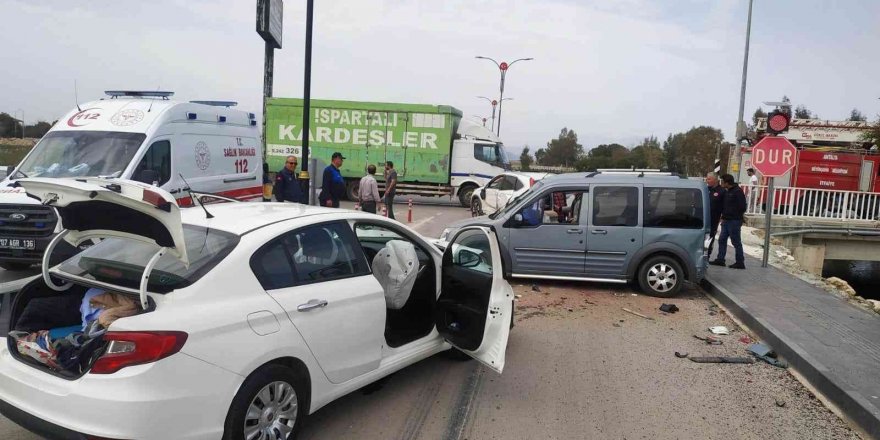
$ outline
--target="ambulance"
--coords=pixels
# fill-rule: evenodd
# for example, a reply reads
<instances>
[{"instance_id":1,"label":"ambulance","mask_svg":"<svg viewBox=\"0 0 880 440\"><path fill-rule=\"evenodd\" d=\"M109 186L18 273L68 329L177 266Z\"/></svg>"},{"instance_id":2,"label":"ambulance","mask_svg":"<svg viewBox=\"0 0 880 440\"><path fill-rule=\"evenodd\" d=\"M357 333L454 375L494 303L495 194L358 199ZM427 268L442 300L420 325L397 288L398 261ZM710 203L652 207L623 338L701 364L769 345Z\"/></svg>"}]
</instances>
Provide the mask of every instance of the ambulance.
<instances>
[{"instance_id":1,"label":"ambulance","mask_svg":"<svg viewBox=\"0 0 880 440\"><path fill-rule=\"evenodd\" d=\"M0 269L19 270L40 262L46 246L60 230L57 214L52 209L27 196L23 188L17 186L16 180L28 177L72 178L97 177L130 179L158 186L175 196L180 206L191 206L190 190L202 193L211 193L240 200L262 199L262 155L259 128L254 114L233 109L236 103L231 101L197 101L185 102L170 100L174 92L156 91L106 91L106 98L80 105L60 119L21 162L12 169L0 184ZM72 248L56 249L52 262L64 260L79 250Z\"/></svg>"}]
</instances>

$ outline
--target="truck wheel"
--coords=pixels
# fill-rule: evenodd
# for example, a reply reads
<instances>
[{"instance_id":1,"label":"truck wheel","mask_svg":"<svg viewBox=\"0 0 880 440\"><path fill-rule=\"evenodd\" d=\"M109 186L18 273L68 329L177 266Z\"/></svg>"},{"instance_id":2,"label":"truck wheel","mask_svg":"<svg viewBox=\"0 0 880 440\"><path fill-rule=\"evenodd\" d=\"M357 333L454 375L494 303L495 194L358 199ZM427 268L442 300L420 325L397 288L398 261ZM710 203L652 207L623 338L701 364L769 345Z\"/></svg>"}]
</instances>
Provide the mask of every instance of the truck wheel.
<instances>
[{"instance_id":1,"label":"truck wheel","mask_svg":"<svg viewBox=\"0 0 880 440\"><path fill-rule=\"evenodd\" d=\"M476 186L472 184L466 184L459 188L458 196L461 206L466 207L470 207L470 201L472 197L473 192L476 188Z\"/></svg>"},{"instance_id":2,"label":"truck wheel","mask_svg":"<svg viewBox=\"0 0 880 440\"><path fill-rule=\"evenodd\" d=\"M357 202L359 200L358 196L359 192L359 181L354 180L347 182L346 188L346 195L348 200Z\"/></svg>"},{"instance_id":3,"label":"truck wheel","mask_svg":"<svg viewBox=\"0 0 880 440\"><path fill-rule=\"evenodd\" d=\"M638 281L641 288L646 294L657 297L667 298L674 297L680 290L685 280L683 271L680 265L674 258L664 255L658 255L649 258L640 266L638 273Z\"/></svg>"},{"instance_id":4,"label":"truck wheel","mask_svg":"<svg viewBox=\"0 0 880 440\"><path fill-rule=\"evenodd\" d=\"M0 268L10 271L19 271L28 269L32 265L27 263L7 262L0 263Z\"/></svg>"}]
</instances>

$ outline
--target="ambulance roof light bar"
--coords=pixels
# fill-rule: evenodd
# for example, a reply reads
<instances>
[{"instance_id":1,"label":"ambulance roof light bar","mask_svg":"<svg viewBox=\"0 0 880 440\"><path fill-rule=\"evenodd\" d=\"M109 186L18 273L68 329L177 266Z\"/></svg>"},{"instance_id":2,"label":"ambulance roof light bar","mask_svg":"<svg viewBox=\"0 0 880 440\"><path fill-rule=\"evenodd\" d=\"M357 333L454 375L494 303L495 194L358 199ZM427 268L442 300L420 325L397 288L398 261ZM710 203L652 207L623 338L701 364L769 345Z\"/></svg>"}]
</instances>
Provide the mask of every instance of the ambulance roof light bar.
<instances>
[{"instance_id":1,"label":"ambulance roof light bar","mask_svg":"<svg viewBox=\"0 0 880 440\"><path fill-rule=\"evenodd\" d=\"M210 100L194 100L189 102L192 103L205 105L223 107L233 107L238 105L238 103L234 101Z\"/></svg>"},{"instance_id":2,"label":"ambulance roof light bar","mask_svg":"<svg viewBox=\"0 0 880 440\"><path fill-rule=\"evenodd\" d=\"M110 99L115 99L121 96L126 97L138 97L161 98L167 100L174 95L174 92L168 91L146 91L124 90L109 90L104 93L112 98Z\"/></svg>"}]
</instances>

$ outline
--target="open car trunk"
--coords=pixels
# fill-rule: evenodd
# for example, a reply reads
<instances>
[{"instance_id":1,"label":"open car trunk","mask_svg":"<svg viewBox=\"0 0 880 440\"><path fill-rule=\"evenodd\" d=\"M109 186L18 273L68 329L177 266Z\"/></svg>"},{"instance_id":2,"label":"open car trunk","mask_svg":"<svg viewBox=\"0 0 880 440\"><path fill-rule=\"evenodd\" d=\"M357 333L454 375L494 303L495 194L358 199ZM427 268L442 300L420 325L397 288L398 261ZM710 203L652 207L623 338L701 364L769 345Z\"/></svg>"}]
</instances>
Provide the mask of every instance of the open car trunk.
<instances>
[{"instance_id":1,"label":"open car trunk","mask_svg":"<svg viewBox=\"0 0 880 440\"><path fill-rule=\"evenodd\" d=\"M4 320L8 320L7 346L11 355L19 361L62 378L70 380L76 379L87 373L98 358L103 355L107 344L103 337L103 331L95 325L83 331L83 314L81 308L89 287L75 284L65 291L57 291L47 286L42 278L36 278L16 293L8 293L13 296L5 305L11 305L3 311ZM142 309L136 295L115 293L123 303L132 305L127 312L135 315L155 310L155 303L150 299L147 310ZM95 337L89 336L90 329ZM100 313L107 313L108 307Z\"/></svg>"}]
</instances>

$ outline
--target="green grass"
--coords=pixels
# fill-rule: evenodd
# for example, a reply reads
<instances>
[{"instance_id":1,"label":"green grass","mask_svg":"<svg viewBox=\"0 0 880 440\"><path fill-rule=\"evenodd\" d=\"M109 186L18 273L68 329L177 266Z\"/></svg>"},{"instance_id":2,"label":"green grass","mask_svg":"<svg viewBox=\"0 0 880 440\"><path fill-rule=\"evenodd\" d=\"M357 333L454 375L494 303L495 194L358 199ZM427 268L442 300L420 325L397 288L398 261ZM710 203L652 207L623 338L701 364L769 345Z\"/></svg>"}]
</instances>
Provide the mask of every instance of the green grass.
<instances>
[{"instance_id":1,"label":"green grass","mask_svg":"<svg viewBox=\"0 0 880 440\"><path fill-rule=\"evenodd\" d=\"M7 165L17 165L33 147L33 146L10 145L0 144L0 165L6 166Z\"/></svg>"}]
</instances>

